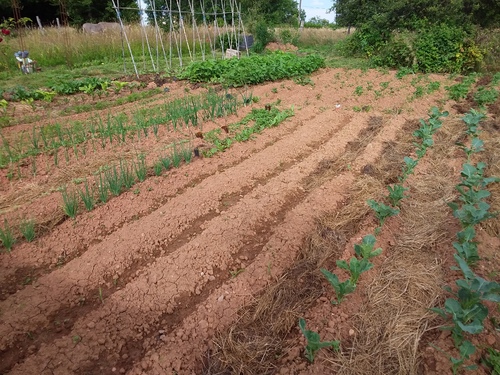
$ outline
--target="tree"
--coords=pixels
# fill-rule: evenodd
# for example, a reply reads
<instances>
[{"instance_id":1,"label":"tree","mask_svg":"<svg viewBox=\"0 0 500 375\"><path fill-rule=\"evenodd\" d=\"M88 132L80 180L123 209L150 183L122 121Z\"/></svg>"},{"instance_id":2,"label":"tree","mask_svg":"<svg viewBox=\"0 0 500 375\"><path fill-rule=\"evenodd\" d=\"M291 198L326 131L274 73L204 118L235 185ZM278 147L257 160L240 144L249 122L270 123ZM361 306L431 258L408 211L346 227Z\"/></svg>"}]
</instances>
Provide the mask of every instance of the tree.
<instances>
[{"instance_id":1,"label":"tree","mask_svg":"<svg viewBox=\"0 0 500 375\"><path fill-rule=\"evenodd\" d=\"M265 22L270 26L284 24L297 25L299 16L298 3L294 0L277 0L273 1L263 0L242 0L241 2L242 12L247 21L254 22L256 18Z\"/></svg>"},{"instance_id":2,"label":"tree","mask_svg":"<svg viewBox=\"0 0 500 375\"><path fill-rule=\"evenodd\" d=\"M66 5L70 24L78 26L86 22L116 21L116 11L113 9L111 0L66 0ZM60 18L60 13L59 0L24 0L19 2L21 17L28 17L35 20L38 15L44 25L55 24L56 17ZM6 18L13 17L10 0L0 0L0 13ZM139 16L138 12L133 10L122 10L121 14L124 20L128 22L139 21ZM136 0L120 0L120 7L133 7L137 8L137 4Z\"/></svg>"},{"instance_id":3,"label":"tree","mask_svg":"<svg viewBox=\"0 0 500 375\"><path fill-rule=\"evenodd\" d=\"M500 22L500 0L396 0L392 1L372 0L333 0L332 10L336 11L336 23L340 26L359 26L368 22L380 27L391 30L402 29L417 29L425 23L429 25L446 24L453 26L475 25L486 26L498 26Z\"/></svg>"}]
</instances>

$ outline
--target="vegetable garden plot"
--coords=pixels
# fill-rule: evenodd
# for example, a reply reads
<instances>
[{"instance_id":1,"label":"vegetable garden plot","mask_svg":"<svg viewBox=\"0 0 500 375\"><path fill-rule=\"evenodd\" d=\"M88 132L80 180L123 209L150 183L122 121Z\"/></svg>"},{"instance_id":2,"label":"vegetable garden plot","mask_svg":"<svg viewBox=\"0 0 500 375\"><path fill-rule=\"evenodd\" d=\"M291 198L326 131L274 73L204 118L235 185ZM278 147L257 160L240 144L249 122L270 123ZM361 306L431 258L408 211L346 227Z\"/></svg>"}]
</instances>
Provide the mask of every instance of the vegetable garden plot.
<instances>
[{"instance_id":1,"label":"vegetable garden plot","mask_svg":"<svg viewBox=\"0 0 500 375\"><path fill-rule=\"evenodd\" d=\"M26 142L12 151L21 170L21 178L2 179L10 198L3 201L2 219L8 218L15 241L9 252L1 253L0 274L2 319L9 324L1 339L2 373L82 372L123 373L172 372L183 373L196 372L216 333L233 324L237 311L255 299L264 289L292 269L302 242L314 228L315 218L321 210L345 207L347 198L362 218L353 233L377 224L366 218L371 209L364 203L368 199L388 205L379 198L390 193L395 205L401 195L397 180L391 183L391 193L376 181L377 174L391 178L393 174L375 161L394 144L408 149L408 141L397 138L400 130L407 129L408 120L428 119L429 102L438 105L448 83L444 77L428 77L430 81L442 80L441 89L416 99L411 77L396 78L394 72L326 70L313 74L309 80L286 80L214 93L198 87L188 94L181 83L168 94L179 101L148 103L148 110L140 110L136 104L122 106L123 113L101 111L92 116L78 115L88 140L76 144L77 153L68 142L84 137L75 124L60 124L61 138L55 125L46 145L39 135L39 154L22 157L31 150L33 133L25 133ZM364 288L363 280L380 267L378 257L385 257L387 246L376 245L372 251L382 246L383 254L370 260L376 267L362 274L355 292L344 297L345 304ZM321 331L307 313L305 330L318 331L322 340L333 341L337 338ZM354 250L354 243L361 244L366 232L337 239ZM40 226L38 219L54 211L60 217L49 227ZM24 193L30 185L34 195L24 202L15 201L14 189ZM361 196L351 195L356 178L366 188ZM167 114L179 107L176 128ZM328 287L320 272L312 285ZM299 347L292 361L306 364ZM287 367L290 363L278 358L270 367ZM22 139L14 126L7 140ZM213 98L225 116L217 117L217 107L207 105ZM298 338L298 316L289 315ZM325 228L322 239L338 236ZM31 174L33 157L37 160L37 175ZM54 165L54 148L59 147L58 165ZM23 236L34 230L35 238L30 242ZM34 212L33 222L19 213ZM315 363L323 356L324 349L316 352ZM347 274L337 274L340 283L345 281ZM187 114L198 108L197 119ZM347 328L347 320L342 320L341 333ZM401 157L398 174L406 164ZM369 250L361 245L360 254Z\"/></svg>"}]
</instances>

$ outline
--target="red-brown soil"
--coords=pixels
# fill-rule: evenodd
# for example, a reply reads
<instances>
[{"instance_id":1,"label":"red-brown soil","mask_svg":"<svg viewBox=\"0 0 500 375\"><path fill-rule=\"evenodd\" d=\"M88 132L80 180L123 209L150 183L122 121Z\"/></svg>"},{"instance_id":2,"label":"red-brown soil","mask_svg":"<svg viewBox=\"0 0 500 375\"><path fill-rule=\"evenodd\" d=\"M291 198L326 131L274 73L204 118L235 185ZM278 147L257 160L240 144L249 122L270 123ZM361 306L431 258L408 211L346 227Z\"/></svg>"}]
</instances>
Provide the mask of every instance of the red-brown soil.
<instances>
[{"instance_id":1,"label":"red-brown soil","mask_svg":"<svg viewBox=\"0 0 500 375\"><path fill-rule=\"evenodd\" d=\"M218 337L237 324L244 309L253 304L292 269L325 212L340 215L352 205L364 206L364 201L356 201L354 192L359 184L370 184L373 199L379 198L401 170L404 156L412 153L411 133L433 105L451 111L441 137L408 181L410 198L402 207L401 216L388 221L377 240L384 251L372 270L363 276L356 292L338 307L331 304L334 292L324 283L304 314L309 329L319 332L323 340L341 340L344 349L357 340L359 324L372 306L383 306L376 298L377 281L392 273L412 229L404 222L429 193L422 186L444 195L431 201L439 209L433 218L442 235L428 234L429 242L408 266L431 270L433 283L420 309L440 305L447 294L440 288L456 279L458 273L450 271L453 260L452 242L459 227L443 200L451 198L464 157L454 144L463 130L443 88L450 83L445 76L431 76L395 78L395 72L325 69L310 76L314 85L300 85L291 80L248 88L260 101L239 109L237 115L203 123L203 128L183 128L176 131L161 126L158 135L107 144L77 158L72 150L55 166L52 155L36 155L37 174L33 175L30 161L18 166L22 178L8 176L8 169L0 170L0 222L9 222L16 228L23 218L36 220L38 237L31 243L18 239L11 252L0 253L0 374L193 374L238 373L233 369L209 370L205 358L217 350ZM137 183L131 189L86 213L82 205L75 220L64 216L60 188L66 185L70 191L82 187L83 178L96 187L95 171L104 166L132 159L142 152L150 168L174 141L189 140L190 147L204 147L209 142L194 135L235 123L253 109L276 103L279 109L294 108L294 116L245 142L236 142L227 150L212 157L194 157L192 162ZM21 123L1 130L5 138L13 141L20 133L55 122L86 121L92 116L125 113L207 91L202 87L176 82L163 85L170 89L145 100L100 111L62 116L58 112L63 105L59 102L40 111L37 122ZM298 374L347 373L340 359L324 349L311 366L303 356L304 340L296 326L287 333L285 352L275 358L271 373ZM415 341L415 361L411 373L450 374L448 359L431 345L453 351L451 338L437 329L443 322L428 313L421 333ZM493 229L485 228L479 240L486 260L477 271L484 275L498 273L500 242ZM347 237L337 259L350 259L354 244L377 226L373 215L367 208ZM498 333L488 322L487 330L476 342L500 348ZM415 85L440 81L440 90L415 99ZM484 134L490 147L500 140L493 126ZM383 158L396 155L397 162L383 164ZM244 367L240 373L259 373ZM336 259L328 259L326 264L334 266Z\"/></svg>"}]
</instances>

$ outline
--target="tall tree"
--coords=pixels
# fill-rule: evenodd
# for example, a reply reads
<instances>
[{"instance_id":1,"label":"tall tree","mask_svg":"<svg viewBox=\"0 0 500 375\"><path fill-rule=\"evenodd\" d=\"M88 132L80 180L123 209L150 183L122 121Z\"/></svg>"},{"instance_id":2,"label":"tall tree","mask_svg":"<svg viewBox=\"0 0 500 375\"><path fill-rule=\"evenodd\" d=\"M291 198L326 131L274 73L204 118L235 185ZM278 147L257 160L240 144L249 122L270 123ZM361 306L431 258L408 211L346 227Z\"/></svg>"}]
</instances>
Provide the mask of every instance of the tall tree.
<instances>
[{"instance_id":1,"label":"tall tree","mask_svg":"<svg viewBox=\"0 0 500 375\"><path fill-rule=\"evenodd\" d=\"M333 0L333 9L336 13L336 23L340 26L357 26L369 22L373 23L377 26L393 30L402 28L409 29L418 28L422 23L433 24L445 24L461 26L474 24L482 26L498 26L500 19L500 0L396 0L392 1L374 0Z\"/></svg>"},{"instance_id":2,"label":"tall tree","mask_svg":"<svg viewBox=\"0 0 500 375\"><path fill-rule=\"evenodd\" d=\"M70 24L75 25L80 25L86 22L116 21L116 13L113 8L111 0L66 0L67 10ZM30 18L34 21L38 15L44 25L55 24L55 19L60 16L59 0L19 0L21 16ZM5 18L13 17L10 0L0 0L0 14ZM139 16L138 11L132 10L122 10L121 14L124 19L129 22L138 20ZM120 0L120 7L138 8L136 0Z\"/></svg>"}]
</instances>

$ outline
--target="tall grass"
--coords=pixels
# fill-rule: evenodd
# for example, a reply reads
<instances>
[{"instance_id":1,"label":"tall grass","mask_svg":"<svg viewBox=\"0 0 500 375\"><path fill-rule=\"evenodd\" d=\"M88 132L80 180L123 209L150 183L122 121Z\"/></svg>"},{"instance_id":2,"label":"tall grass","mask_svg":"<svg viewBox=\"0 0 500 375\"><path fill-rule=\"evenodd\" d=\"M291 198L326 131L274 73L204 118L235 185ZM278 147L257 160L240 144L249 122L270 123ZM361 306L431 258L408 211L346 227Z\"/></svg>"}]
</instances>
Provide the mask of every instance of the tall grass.
<instances>
[{"instance_id":1,"label":"tall grass","mask_svg":"<svg viewBox=\"0 0 500 375\"><path fill-rule=\"evenodd\" d=\"M117 63L123 61L123 53L130 62L130 54L124 38L119 30L109 30L104 33L85 34L80 30L71 27L61 28L49 27L41 31L37 29L26 29L23 34L24 48L30 51L30 58L36 60L38 65L42 67L65 65L68 59L73 65L82 67L105 63ZM169 42L171 38L168 32L161 31L161 36L163 43L163 49L160 43L156 44L156 33L153 27L142 27L137 24L126 26L126 33L134 56L138 65L147 64L152 65L146 42L146 34L149 41L155 65L158 51L160 68L165 68L164 49L168 60L170 47ZM13 53L21 49L19 37L8 37L2 43L4 53L0 54L0 70L16 70L17 66ZM193 31L186 27L186 34L182 33L182 54L188 63L189 52L202 53L199 40L193 49ZM208 34L206 34L206 40L204 40L205 52L210 55ZM172 36L172 55L177 56L176 44ZM179 38L180 34L176 33L175 37ZM213 34L210 39L214 40ZM124 53L122 49L123 42Z\"/></svg>"}]
</instances>

